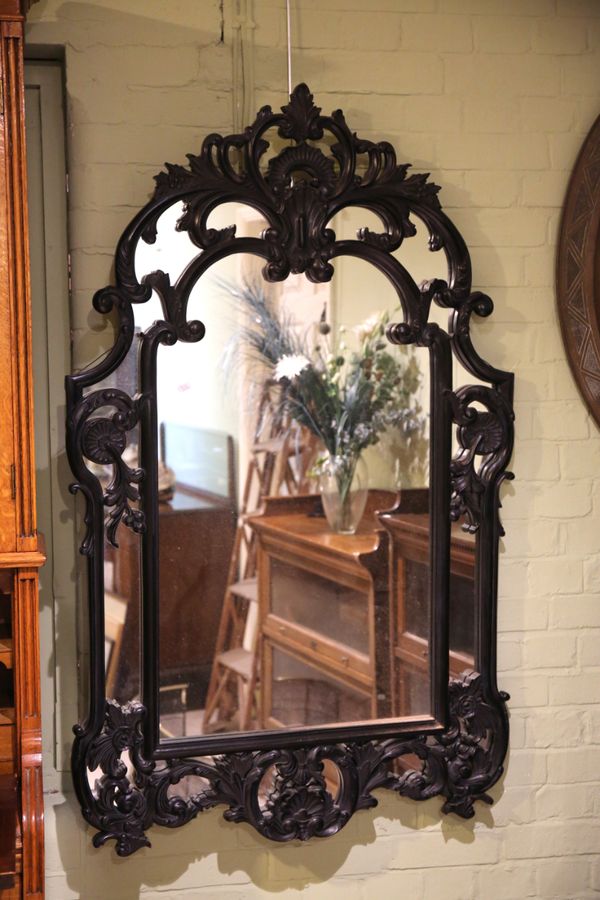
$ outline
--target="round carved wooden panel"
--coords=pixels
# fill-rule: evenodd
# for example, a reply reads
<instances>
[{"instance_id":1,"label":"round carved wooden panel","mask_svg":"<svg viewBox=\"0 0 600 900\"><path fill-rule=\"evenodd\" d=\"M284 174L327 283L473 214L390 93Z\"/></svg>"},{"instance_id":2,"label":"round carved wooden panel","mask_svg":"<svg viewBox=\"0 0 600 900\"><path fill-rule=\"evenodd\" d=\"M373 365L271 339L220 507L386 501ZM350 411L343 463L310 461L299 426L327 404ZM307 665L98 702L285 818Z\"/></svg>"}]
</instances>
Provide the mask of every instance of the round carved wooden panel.
<instances>
[{"instance_id":1,"label":"round carved wooden panel","mask_svg":"<svg viewBox=\"0 0 600 900\"><path fill-rule=\"evenodd\" d=\"M557 263L557 298L560 323L570 366L580 391L594 419L600 425L600 275L598 255L600 236L600 115L594 123L581 149L572 173L566 196L559 235Z\"/></svg>"}]
</instances>

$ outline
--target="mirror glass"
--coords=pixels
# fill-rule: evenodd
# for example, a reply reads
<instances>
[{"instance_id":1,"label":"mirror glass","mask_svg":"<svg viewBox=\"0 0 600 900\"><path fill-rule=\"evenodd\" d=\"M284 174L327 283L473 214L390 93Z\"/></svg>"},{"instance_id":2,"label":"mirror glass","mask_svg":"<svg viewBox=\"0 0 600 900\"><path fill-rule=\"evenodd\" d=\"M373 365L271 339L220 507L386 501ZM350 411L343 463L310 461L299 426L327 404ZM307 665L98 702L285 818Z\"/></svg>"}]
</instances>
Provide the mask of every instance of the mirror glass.
<instances>
[{"instance_id":1,"label":"mirror glass","mask_svg":"<svg viewBox=\"0 0 600 900\"><path fill-rule=\"evenodd\" d=\"M141 685L141 656L140 635L141 609L141 535L122 525L115 529L109 510L104 521L104 600L105 640L104 654L106 686L106 696L121 704L139 698ZM125 467L136 469L139 465L139 425L122 436L122 465L114 465L111 453L103 451L106 418L112 418L116 409L112 404L96 410L97 421L93 426L93 440L87 450L94 458L84 457L87 467L99 478L104 492L110 492L122 479ZM111 375L95 386L93 390L117 389L134 398L138 388L137 363L139 340L135 340L123 364ZM131 509L137 511L140 507L139 500L130 498Z\"/></svg>"},{"instance_id":2,"label":"mirror glass","mask_svg":"<svg viewBox=\"0 0 600 900\"><path fill-rule=\"evenodd\" d=\"M475 608L475 570L478 541L478 534L469 532L467 517L452 524L451 540L449 611L450 676L456 678L465 670L478 669L480 663L475 642L476 627ZM453 356L453 381L454 391L466 386L487 385L470 372L466 370L457 358ZM451 451L453 459L457 459L470 451L460 448L457 438L458 428L453 431L452 447ZM480 412L486 412L482 404L475 401L470 405ZM475 338L478 330L473 328ZM480 447L484 452L490 448Z\"/></svg>"},{"instance_id":3,"label":"mirror glass","mask_svg":"<svg viewBox=\"0 0 600 900\"><path fill-rule=\"evenodd\" d=\"M219 261L196 283L187 307L187 321L201 320L206 336L195 342L157 343L156 360L157 533L160 733L162 739L226 733L426 717L431 714L430 640L429 447L430 374L428 349L391 346L384 334L387 323L402 320L399 297L386 277L366 261L350 256L334 259L335 274L329 284L312 284L302 275L290 275L284 283L268 284L261 275L264 259L238 253ZM122 525L117 533L118 550L107 542L105 572L107 695L122 703L140 696L140 610L142 537ZM460 523L453 526L451 576L451 673L472 665L474 623L473 604L474 538L461 532ZM183 209L176 203L159 218L156 242L138 244L135 263L138 279L158 270L169 272L171 285L201 252L176 225ZM134 306L137 336L126 361L110 379L132 396L140 390L139 355L155 321L165 318L155 292L148 302ZM427 228L416 221L417 233L394 253L416 282L447 277L445 255L429 251ZM209 228L236 227L236 237L258 237L268 223L250 207L224 204L210 214ZM346 209L329 223L339 239L354 240L360 228L382 231L381 222L367 209ZM129 435L125 459L133 469L139 464L139 435L136 428ZM394 508L393 563L388 534L376 513ZM435 310L430 318L447 327L447 310Z\"/></svg>"}]
</instances>

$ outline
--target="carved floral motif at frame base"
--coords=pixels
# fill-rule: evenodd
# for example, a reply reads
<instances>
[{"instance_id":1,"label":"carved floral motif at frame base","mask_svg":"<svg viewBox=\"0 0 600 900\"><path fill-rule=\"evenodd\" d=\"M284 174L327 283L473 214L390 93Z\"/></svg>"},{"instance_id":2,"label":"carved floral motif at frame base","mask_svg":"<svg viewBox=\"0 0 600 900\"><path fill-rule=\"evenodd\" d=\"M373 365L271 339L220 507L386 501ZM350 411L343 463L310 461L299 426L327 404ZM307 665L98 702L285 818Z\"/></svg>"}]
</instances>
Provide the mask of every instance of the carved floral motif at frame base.
<instances>
[{"instance_id":1,"label":"carved floral motif at frame base","mask_svg":"<svg viewBox=\"0 0 600 900\"><path fill-rule=\"evenodd\" d=\"M81 548L88 560L89 584L90 701L86 723L76 726L72 758L74 783L85 819L96 829L95 845L114 839L121 856L149 843L145 833L153 823L177 828L212 806L225 805L227 820L249 822L264 836L277 841L327 836L340 830L356 810L376 805L373 791L384 786L412 799L444 796L444 811L470 817L476 800L490 801L486 792L499 779L508 743L507 696L496 689L495 661L499 488L505 477L513 442L512 375L494 368L477 354L470 339L471 316L489 316L494 306L488 295L471 291L471 260L461 235L441 209L437 186L398 163L390 143L361 140L350 130L341 111L323 117L306 86L299 85L279 114L265 106L242 135L208 135L199 155L189 155L189 167L170 165L157 177L154 197L133 219L118 243L115 261L116 283L95 293L96 311L116 314L119 323L114 348L96 367L67 378L67 448L77 490L85 496L87 533ZM393 283L402 304L402 320L388 327L390 342L428 347L438 388L432 393L431 432L443 437L431 447L432 518L449 544L450 520L465 519L478 541L476 571L477 671L451 681L437 720L447 724L434 735L371 725L354 726L350 740L339 727L329 743L312 741L308 731L284 748L257 749L256 734L233 735L229 751L215 756L206 743L185 757L153 759L158 687L154 667L144 664L141 702L122 707L105 698L103 592L104 537L116 544L118 527L129 527L149 542L156 533L156 492L151 473L157 456L151 362L159 344L194 343L204 336L203 322L187 320L187 304L194 285L213 263L236 251L262 256L266 281L281 281L291 273L304 273L311 282L329 282L336 257L350 255L369 261ZM154 242L161 213L179 201L185 205L177 229L187 232L200 252L173 285L167 272L155 272L138 281L134 256L139 241ZM97 386L123 363L134 338L133 304L147 302L155 291L164 314L140 339L141 392L136 396ZM416 233L413 216L428 227L430 249L445 253L449 277L417 285L392 252ZM234 227L219 230L207 227L208 216L217 205L230 202L247 203L266 218L268 225L261 238L236 237ZM361 229L356 240L338 240L328 223L337 212L351 206L364 207L379 216L382 233ZM157 601L152 580L145 575L143 646L146 660L156 658ZM436 546L433 570L433 617L447 607L447 548ZM139 428L142 454L140 468L130 468L123 459L127 434ZM452 353L479 383L452 390ZM450 310L448 333L428 319L432 303ZM340 786L335 798L328 790L323 765L327 759L338 769ZM444 648L437 683L442 691L447 683L448 633L437 645ZM400 774L395 759L417 756L422 766ZM108 486L103 486L93 466L113 467ZM274 131L287 145L268 159ZM458 453L449 460L450 432L455 425ZM90 772L102 772L92 786Z\"/></svg>"},{"instance_id":2,"label":"carved floral motif at frame base","mask_svg":"<svg viewBox=\"0 0 600 900\"><path fill-rule=\"evenodd\" d=\"M90 745L87 760L88 770L102 770L94 786L92 807L85 811L88 822L98 829L93 841L97 847L114 838L118 855L127 856L150 843L145 831L154 823L173 828L182 826L202 812L222 804L228 807L223 816L229 821L251 823L263 836L279 842L330 836L342 829L355 811L378 805L373 790L384 787L415 800L444 796L443 811L469 818L474 815L473 803L478 799L492 803L485 791L501 776L505 746L496 738L504 732L501 709L486 702L481 675L470 671L450 683L450 723L447 732L436 738L421 736L414 738L227 754L208 760L183 759L159 764L145 762L142 749L145 709L139 702L122 707L107 700L103 730ZM420 769L394 774L389 765L395 760L410 755L423 761ZM329 759L339 771L340 785L336 798L328 789L323 767ZM194 793L169 790L191 778L203 780L203 788ZM266 794L262 785L273 770L274 776ZM133 774L128 769L126 756L133 764Z\"/></svg>"}]
</instances>

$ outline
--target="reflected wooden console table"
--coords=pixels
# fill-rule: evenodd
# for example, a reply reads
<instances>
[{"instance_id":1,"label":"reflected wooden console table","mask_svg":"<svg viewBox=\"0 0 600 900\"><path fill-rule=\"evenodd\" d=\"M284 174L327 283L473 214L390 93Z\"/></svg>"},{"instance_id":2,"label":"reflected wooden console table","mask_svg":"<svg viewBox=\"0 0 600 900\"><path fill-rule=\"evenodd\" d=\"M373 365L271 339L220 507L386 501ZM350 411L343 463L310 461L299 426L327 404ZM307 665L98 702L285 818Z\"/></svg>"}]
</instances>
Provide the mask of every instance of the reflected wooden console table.
<instances>
[{"instance_id":1,"label":"reflected wooden console table","mask_svg":"<svg viewBox=\"0 0 600 900\"><path fill-rule=\"evenodd\" d=\"M392 507L396 497L395 493L371 490L365 515L356 535L333 534L320 511L320 501L316 496L268 498L264 512L250 521L258 536L258 585L260 633L260 728L266 728L357 721L391 715L388 574L389 569L388 536L375 522L374 510Z\"/></svg>"}]
</instances>

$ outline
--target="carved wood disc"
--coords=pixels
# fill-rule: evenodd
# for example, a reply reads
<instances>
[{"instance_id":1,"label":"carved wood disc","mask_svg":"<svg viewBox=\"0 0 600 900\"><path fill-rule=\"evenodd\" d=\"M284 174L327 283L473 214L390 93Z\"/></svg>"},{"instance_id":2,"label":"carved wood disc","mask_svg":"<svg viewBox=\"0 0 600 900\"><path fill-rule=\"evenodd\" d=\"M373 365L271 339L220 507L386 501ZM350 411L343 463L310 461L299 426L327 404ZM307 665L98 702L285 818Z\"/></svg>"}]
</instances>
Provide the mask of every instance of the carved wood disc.
<instances>
[{"instance_id":1,"label":"carved wood disc","mask_svg":"<svg viewBox=\"0 0 600 900\"><path fill-rule=\"evenodd\" d=\"M559 318L568 360L577 385L596 423L600 425L600 333L598 307L600 296L597 285L599 276L598 250L600 237L600 115L594 123L580 151L571 176L563 209L557 253L557 299Z\"/></svg>"}]
</instances>

